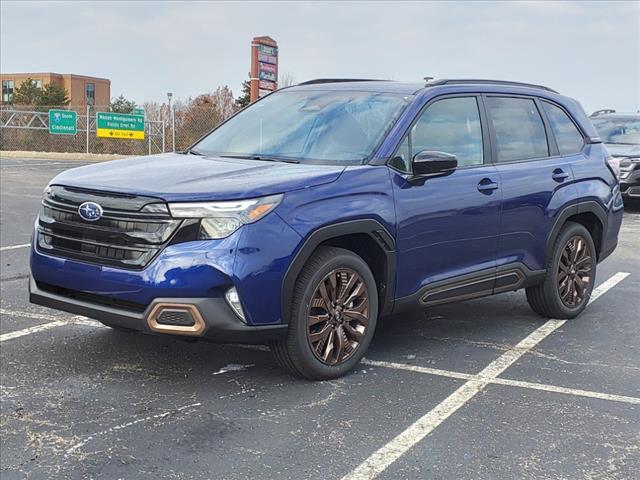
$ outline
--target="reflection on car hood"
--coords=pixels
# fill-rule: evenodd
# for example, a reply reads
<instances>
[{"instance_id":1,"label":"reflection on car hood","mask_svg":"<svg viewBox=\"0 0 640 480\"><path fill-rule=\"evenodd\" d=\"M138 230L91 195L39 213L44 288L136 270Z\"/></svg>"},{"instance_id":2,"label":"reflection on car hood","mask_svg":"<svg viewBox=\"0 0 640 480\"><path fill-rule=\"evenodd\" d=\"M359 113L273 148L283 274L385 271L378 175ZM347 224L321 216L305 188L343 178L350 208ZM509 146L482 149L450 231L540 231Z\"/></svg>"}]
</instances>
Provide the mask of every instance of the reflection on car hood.
<instances>
[{"instance_id":1,"label":"reflection on car hood","mask_svg":"<svg viewBox=\"0 0 640 480\"><path fill-rule=\"evenodd\" d=\"M84 166L65 171L52 180L50 184L55 184L101 191L126 193L159 197L167 201L212 200L236 199L262 196L301 189L335 181L344 170L345 166L314 165L200 156L170 153L115 161Z\"/></svg>"},{"instance_id":2,"label":"reflection on car hood","mask_svg":"<svg viewBox=\"0 0 640 480\"><path fill-rule=\"evenodd\" d=\"M617 157L636 157L640 156L640 145L633 145L611 144L605 144L607 150L612 156Z\"/></svg>"}]
</instances>

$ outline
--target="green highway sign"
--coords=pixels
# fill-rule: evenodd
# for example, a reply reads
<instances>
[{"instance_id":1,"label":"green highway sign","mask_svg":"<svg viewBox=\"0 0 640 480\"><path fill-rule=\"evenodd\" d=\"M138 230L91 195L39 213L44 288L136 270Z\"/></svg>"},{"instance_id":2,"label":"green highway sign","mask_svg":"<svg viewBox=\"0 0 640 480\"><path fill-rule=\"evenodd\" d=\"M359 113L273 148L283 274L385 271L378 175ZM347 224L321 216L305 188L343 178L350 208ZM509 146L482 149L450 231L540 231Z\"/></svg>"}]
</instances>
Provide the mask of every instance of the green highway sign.
<instances>
[{"instance_id":1,"label":"green highway sign","mask_svg":"<svg viewBox=\"0 0 640 480\"><path fill-rule=\"evenodd\" d=\"M65 110L49 110L49 134L77 135L77 114L75 111Z\"/></svg>"},{"instance_id":2,"label":"green highway sign","mask_svg":"<svg viewBox=\"0 0 640 480\"><path fill-rule=\"evenodd\" d=\"M125 114L106 112L97 112L96 117L96 133L98 137L108 138L131 139L144 139L145 127L144 115Z\"/></svg>"},{"instance_id":3,"label":"green highway sign","mask_svg":"<svg viewBox=\"0 0 640 480\"><path fill-rule=\"evenodd\" d=\"M132 112L132 114L137 115L145 115L145 112L143 108L134 108Z\"/></svg>"}]
</instances>

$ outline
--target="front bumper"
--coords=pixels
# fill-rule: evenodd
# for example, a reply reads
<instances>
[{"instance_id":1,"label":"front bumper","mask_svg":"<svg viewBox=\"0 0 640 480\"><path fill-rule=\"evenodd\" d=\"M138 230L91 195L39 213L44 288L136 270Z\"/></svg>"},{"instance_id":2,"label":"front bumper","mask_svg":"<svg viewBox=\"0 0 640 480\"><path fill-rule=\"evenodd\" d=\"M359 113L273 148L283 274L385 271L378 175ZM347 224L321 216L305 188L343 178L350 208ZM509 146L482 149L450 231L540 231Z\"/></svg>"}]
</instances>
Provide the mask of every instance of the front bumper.
<instances>
[{"instance_id":1,"label":"front bumper","mask_svg":"<svg viewBox=\"0 0 640 480\"><path fill-rule=\"evenodd\" d=\"M30 301L39 305L81 315L98 320L110 326L120 327L148 333L158 333L178 335L186 335L214 342L260 344L285 338L287 330L287 324L250 326L241 322L223 298L156 298L142 311L138 311L96 303L69 293L61 294L41 288L31 276L29 286ZM174 305L189 306L198 312L203 324L200 330L187 332L183 329L174 329L166 328L159 332L153 320L160 305Z\"/></svg>"},{"instance_id":2,"label":"front bumper","mask_svg":"<svg viewBox=\"0 0 640 480\"><path fill-rule=\"evenodd\" d=\"M640 198L640 163L637 162L621 161L620 184L620 190L623 197L636 199Z\"/></svg>"},{"instance_id":3,"label":"front bumper","mask_svg":"<svg viewBox=\"0 0 640 480\"><path fill-rule=\"evenodd\" d=\"M620 185L621 195L625 198L635 199L640 198L640 182L632 183L621 182Z\"/></svg>"}]
</instances>

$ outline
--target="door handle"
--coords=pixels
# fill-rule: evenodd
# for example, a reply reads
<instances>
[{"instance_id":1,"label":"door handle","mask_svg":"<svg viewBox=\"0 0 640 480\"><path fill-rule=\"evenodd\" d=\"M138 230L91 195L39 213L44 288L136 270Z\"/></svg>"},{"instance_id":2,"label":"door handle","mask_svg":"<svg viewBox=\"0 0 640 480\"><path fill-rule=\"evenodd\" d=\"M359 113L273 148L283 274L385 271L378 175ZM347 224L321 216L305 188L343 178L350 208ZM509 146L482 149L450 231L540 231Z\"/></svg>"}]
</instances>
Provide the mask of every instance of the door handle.
<instances>
[{"instance_id":1,"label":"door handle","mask_svg":"<svg viewBox=\"0 0 640 480\"><path fill-rule=\"evenodd\" d=\"M562 182L569 177L568 173L559 168L558 168L554 170L552 175L552 179L560 183Z\"/></svg>"},{"instance_id":2,"label":"door handle","mask_svg":"<svg viewBox=\"0 0 640 480\"><path fill-rule=\"evenodd\" d=\"M499 188L497 183L488 178L484 178L478 183L477 187L478 191L482 192L483 193L488 194L492 193L492 191L497 189Z\"/></svg>"}]
</instances>

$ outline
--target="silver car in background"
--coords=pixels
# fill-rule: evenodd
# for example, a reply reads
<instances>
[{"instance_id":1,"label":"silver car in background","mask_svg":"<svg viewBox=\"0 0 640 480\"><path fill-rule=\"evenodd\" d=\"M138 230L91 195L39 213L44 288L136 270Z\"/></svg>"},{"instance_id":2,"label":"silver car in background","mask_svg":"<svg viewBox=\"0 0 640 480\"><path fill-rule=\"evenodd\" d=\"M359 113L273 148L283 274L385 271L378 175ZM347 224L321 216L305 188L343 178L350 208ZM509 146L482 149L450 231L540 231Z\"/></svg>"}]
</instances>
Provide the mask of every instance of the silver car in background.
<instances>
[{"instance_id":1,"label":"silver car in background","mask_svg":"<svg viewBox=\"0 0 640 480\"><path fill-rule=\"evenodd\" d=\"M628 200L640 200L640 113L625 114L621 113L603 113L597 112L590 118L612 157L619 159L620 171L619 178L622 197Z\"/></svg>"}]
</instances>

